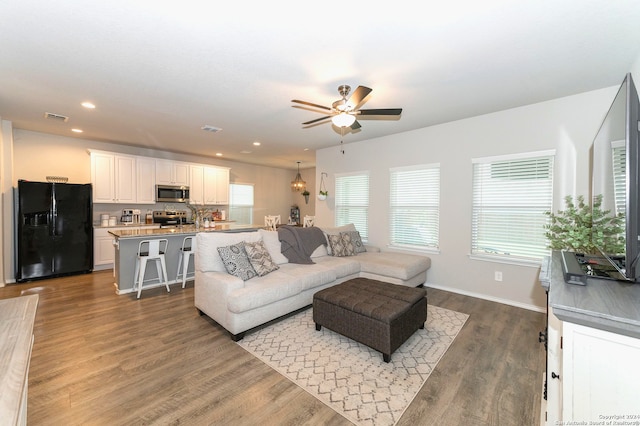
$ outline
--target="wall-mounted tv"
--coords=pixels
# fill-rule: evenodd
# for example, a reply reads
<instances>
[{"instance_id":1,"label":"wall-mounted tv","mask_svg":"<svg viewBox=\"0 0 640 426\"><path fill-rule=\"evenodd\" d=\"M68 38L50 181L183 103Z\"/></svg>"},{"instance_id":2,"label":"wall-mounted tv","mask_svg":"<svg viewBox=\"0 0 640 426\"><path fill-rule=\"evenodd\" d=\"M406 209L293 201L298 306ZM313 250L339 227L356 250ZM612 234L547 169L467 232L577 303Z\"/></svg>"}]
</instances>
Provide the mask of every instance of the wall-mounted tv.
<instances>
[{"instance_id":1,"label":"wall-mounted tv","mask_svg":"<svg viewBox=\"0 0 640 426\"><path fill-rule=\"evenodd\" d=\"M640 282L640 265L638 264L640 255L640 165L638 140L639 132L639 98L631 74L627 74L594 140L592 150L592 197L602 197L601 209L608 212L612 216L620 216L623 220L622 234L617 235L618 243L608 244L601 243L602 238L596 238L594 234L604 232L595 221L592 228L593 242L612 267L608 278L636 282Z\"/></svg>"}]
</instances>

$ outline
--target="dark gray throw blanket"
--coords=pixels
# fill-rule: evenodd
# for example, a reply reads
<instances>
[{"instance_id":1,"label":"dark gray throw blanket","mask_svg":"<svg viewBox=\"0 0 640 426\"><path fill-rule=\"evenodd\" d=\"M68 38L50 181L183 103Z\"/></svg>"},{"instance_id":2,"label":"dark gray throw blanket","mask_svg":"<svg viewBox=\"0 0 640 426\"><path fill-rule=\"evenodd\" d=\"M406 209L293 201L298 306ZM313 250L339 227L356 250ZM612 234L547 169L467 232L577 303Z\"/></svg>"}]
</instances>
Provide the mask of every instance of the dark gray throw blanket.
<instances>
[{"instance_id":1,"label":"dark gray throw blanket","mask_svg":"<svg viewBox=\"0 0 640 426\"><path fill-rule=\"evenodd\" d=\"M316 248L323 244L326 245L326 240L323 233L320 228L314 227L308 227L304 228L285 225L277 228L279 239L281 243L281 252L288 259L290 263L305 264L314 264L310 256Z\"/></svg>"}]
</instances>

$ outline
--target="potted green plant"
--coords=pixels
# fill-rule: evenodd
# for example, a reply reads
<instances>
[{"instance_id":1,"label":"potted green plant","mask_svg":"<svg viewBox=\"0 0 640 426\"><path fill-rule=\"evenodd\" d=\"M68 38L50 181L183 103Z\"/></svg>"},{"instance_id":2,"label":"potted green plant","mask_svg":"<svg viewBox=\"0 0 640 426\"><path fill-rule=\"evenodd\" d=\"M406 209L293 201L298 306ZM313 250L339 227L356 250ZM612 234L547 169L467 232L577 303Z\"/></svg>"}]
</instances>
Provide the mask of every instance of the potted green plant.
<instances>
[{"instance_id":1,"label":"potted green plant","mask_svg":"<svg viewBox=\"0 0 640 426\"><path fill-rule=\"evenodd\" d=\"M575 203L571 195L564 197L566 210L559 210L556 214L549 211L544 213L550 218L549 224L545 225L545 235L549 242L548 247L555 250L568 250L584 254L598 254L598 246L608 253L624 253L624 239L622 235L624 231L624 215L620 214L613 216L609 210L602 210L602 195L594 197L592 206L586 203L583 196L578 196ZM599 231L594 234L592 230L594 223Z\"/></svg>"},{"instance_id":2,"label":"potted green plant","mask_svg":"<svg viewBox=\"0 0 640 426\"><path fill-rule=\"evenodd\" d=\"M302 193L302 195L303 195L305 199L305 203L308 204L310 192L305 189Z\"/></svg>"}]
</instances>

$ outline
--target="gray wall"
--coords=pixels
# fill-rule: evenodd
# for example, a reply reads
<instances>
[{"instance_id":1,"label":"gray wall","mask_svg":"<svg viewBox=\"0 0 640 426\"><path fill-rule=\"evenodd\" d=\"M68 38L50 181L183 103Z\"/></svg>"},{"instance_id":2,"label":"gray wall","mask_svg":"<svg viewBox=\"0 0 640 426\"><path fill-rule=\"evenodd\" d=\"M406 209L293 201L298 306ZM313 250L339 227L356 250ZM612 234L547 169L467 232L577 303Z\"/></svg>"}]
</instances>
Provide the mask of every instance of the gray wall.
<instances>
[{"instance_id":1,"label":"gray wall","mask_svg":"<svg viewBox=\"0 0 640 426\"><path fill-rule=\"evenodd\" d=\"M472 158L502 155L545 150L556 150L554 181L554 211L562 207L564 195L589 194L589 150L594 137L617 91L617 87L609 88L408 132L344 145L345 155L332 148L317 151L316 173L328 172L330 197L326 202L316 202L316 221L322 225L334 225L334 174L339 173L368 170L370 176L369 242L386 250L389 243L388 213L389 168L416 164L441 163L440 251L425 253L432 258L432 266L428 273L428 285L527 308L539 310L545 305L545 295L537 282L538 266L474 260L470 258L471 232ZM503 281L499 282L494 279L496 270L502 272Z\"/></svg>"}]
</instances>

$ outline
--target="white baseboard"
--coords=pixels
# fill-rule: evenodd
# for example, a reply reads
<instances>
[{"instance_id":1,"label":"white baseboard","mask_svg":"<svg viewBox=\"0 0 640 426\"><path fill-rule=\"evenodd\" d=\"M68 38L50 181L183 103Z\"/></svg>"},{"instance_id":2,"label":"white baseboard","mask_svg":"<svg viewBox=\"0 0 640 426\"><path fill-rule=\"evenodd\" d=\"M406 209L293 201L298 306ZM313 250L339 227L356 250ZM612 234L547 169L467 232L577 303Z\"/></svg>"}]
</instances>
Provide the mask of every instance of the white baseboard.
<instances>
[{"instance_id":1,"label":"white baseboard","mask_svg":"<svg viewBox=\"0 0 640 426\"><path fill-rule=\"evenodd\" d=\"M432 288L450 292L464 295L481 299L495 302L542 313L546 312L545 308L539 306L517 302L511 300L488 296L484 294L465 291L455 288L449 287L427 282L423 286Z\"/></svg>"}]
</instances>

